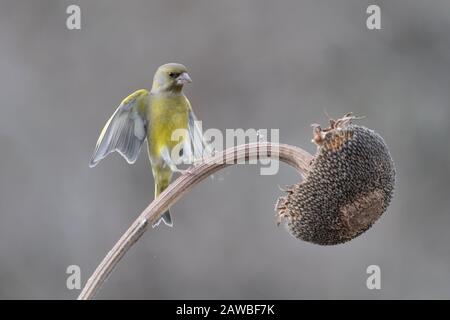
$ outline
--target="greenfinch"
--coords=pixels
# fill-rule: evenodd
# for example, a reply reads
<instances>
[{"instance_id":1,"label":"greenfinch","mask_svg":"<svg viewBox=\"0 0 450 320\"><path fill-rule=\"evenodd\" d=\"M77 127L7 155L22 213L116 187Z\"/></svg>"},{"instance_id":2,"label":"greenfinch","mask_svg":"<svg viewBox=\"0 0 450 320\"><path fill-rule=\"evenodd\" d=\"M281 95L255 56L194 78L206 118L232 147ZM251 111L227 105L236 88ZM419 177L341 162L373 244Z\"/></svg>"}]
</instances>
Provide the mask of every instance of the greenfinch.
<instances>
[{"instance_id":1,"label":"greenfinch","mask_svg":"<svg viewBox=\"0 0 450 320\"><path fill-rule=\"evenodd\" d=\"M208 146L204 139L196 118L189 101L183 92L183 86L192 81L184 65L170 62L159 67L154 76L151 91L140 89L125 98L107 122L100 134L89 167L93 167L110 153L116 151L124 157L130 164L135 162L141 149L142 144L147 140L147 148L155 185L155 198L166 189L170 183L174 172L184 172L176 167L181 163L191 163L205 156ZM168 210L154 226L158 225L162 219L168 227L174 224ZM180 133L174 138L175 131Z\"/></svg>"}]
</instances>

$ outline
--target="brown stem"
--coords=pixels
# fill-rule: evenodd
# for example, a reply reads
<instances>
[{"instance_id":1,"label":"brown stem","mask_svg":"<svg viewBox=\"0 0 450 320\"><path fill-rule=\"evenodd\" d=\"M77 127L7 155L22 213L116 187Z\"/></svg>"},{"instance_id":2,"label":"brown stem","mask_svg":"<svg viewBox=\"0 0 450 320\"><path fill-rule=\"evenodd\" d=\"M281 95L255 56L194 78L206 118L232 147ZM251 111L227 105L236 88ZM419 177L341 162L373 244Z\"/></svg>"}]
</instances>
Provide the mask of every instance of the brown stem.
<instances>
[{"instance_id":1,"label":"brown stem","mask_svg":"<svg viewBox=\"0 0 450 320\"><path fill-rule=\"evenodd\" d=\"M122 236L98 266L84 287L78 298L80 300L85 300L93 298L104 282L124 255L141 236L146 231L147 227L157 221L166 210L197 184L215 172L230 165L244 161L270 158L284 162L295 168L304 178L309 171L312 155L305 151L297 147L289 145L265 142L241 145L227 149L195 166L178 178L145 209Z\"/></svg>"}]
</instances>

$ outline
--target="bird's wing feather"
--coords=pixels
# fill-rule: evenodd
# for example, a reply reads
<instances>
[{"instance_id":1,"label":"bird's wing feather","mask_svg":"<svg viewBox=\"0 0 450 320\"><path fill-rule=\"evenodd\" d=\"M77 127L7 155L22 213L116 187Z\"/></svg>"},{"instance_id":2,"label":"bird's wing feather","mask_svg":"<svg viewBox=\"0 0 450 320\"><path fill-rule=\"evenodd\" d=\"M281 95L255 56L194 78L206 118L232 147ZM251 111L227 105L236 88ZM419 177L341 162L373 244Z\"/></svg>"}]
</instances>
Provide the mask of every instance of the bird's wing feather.
<instances>
[{"instance_id":1,"label":"bird's wing feather","mask_svg":"<svg viewBox=\"0 0 450 320\"><path fill-rule=\"evenodd\" d=\"M95 150L90 162L90 167L93 167L110 153L116 151L120 153L129 163L135 163L142 145L146 139L148 127L145 113L148 103L148 91L144 90L138 90L125 99L123 101L105 125L100 135L96 145Z\"/></svg>"},{"instance_id":2,"label":"bird's wing feather","mask_svg":"<svg viewBox=\"0 0 450 320\"><path fill-rule=\"evenodd\" d=\"M212 151L206 140L204 139L202 131L197 121L198 121L192 109L189 112L189 118L188 129L192 147L193 145L193 151L192 153L194 157L194 161L202 160L204 158L211 156Z\"/></svg>"}]
</instances>

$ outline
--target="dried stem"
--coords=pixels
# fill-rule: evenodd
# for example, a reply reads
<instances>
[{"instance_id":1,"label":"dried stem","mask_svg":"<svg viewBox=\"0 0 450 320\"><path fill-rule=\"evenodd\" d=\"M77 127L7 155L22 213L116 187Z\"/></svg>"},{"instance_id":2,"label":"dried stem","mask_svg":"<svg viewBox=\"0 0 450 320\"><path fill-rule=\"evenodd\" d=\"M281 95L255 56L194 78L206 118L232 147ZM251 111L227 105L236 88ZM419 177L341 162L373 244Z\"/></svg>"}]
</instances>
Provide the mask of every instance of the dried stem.
<instances>
[{"instance_id":1,"label":"dried stem","mask_svg":"<svg viewBox=\"0 0 450 320\"><path fill-rule=\"evenodd\" d=\"M142 235L146 231L147 227L157 221L166 210L197 184L215 172L230 165L238 163L244 163L251 160L272 158L286 163L293 167L304 177L309 171L312 155L305 151L297 147L289 145L266 142L262 143L253 143L230 148L225 150L195 166L178 178L145 209L133 223L109 252L90 277L78 298L80 300L85 300L93 298L96 293L124 255Z\"/></svg>"}]
</instances>

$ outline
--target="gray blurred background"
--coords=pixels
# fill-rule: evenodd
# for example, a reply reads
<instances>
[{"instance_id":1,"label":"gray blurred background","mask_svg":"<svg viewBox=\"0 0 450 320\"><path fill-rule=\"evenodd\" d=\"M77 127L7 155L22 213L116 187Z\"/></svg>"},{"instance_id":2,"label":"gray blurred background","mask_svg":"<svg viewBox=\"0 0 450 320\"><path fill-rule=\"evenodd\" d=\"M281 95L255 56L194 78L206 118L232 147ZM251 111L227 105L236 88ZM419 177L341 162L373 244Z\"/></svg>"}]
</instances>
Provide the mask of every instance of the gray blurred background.
<instances>
[{"instance_id":1,"label":"gray blurred background","mask_svg":"<svg viewBox=\"0 0 450 320\"><path fill-rule=\"evenodd\" d=\"M163 0L159 1L64 1L0 0L0 298L40 299L73 299L80 291L66 289L67 265L80 265L83 284L110 248L153 197L153 181L145 149L132 167L116 153L100 163L94 170L87 165L101 128L123 98L138 88L150 88L154 70L166 61L186 64L194 82L185 90L205 128L280 128L280 142L298 145L313 153L310 123L327 123L324 109L334 118L351 111L368 117L359 123L379 131L390 147L398 172L395 197L388 210L370 231L347 244L326 248L296 240L275 224L273 206L280 193L277 185L289 185L300 180L292 168L282 165L277 176L260 176L258 165L230 167L202 183L173 207L174 229L163 227L149 231L125 257L96 297L103 299L136 298L189 299L212 298L226 299L381 298L450 298L450 153L448 143L450 135L450 2L445 0L349 1L320 0L264 1ZM67 5L79 4L82 11L82 29L69 31L66 27ZM380 4L382 31L366 29L367 5ZM366 289L366 268L373 263L381 267L381 290Z\"/></svg>"}]
</instances>

